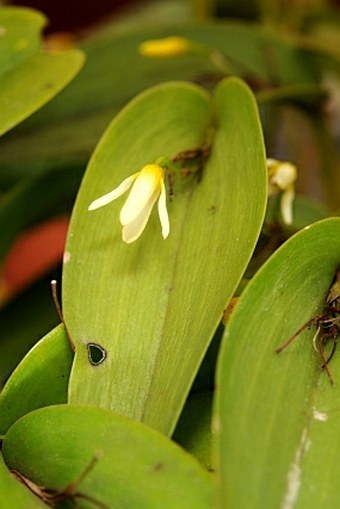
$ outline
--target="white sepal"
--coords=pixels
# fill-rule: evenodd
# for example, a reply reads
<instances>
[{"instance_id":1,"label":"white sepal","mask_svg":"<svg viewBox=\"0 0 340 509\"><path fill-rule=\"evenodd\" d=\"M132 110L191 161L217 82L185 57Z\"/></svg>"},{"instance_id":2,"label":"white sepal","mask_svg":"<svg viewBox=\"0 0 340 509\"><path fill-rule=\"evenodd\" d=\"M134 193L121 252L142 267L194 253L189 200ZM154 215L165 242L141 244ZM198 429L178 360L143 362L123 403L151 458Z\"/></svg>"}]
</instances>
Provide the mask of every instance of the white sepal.
<instances>
[{"instance_id":1,"label":"white sepal","mask_svg":"<svg viewBox=\"0 0 340 509\"><path fill-rule=\"evenodd\" d=\"M164 239L167 238L170 232L170 227L169 218L166 205L166 191L165 186L163 181L162 180L161 187L161 191L158 203L158 211L162 229L162 235Z\"/></svg>"},{"instance_id":2,"label":"white sepal","mask_svg":"<svg viewBox=\"0 0 340 509\"><path fill-rule=\"evenodd\" d=\"M102 196L95 200L89 205L88 210L94 210L106 205L119 197L127 191L131 186L138 176L140 172L137 172L132 175L128 177L119 184L119 186L114 189L110 192Z\"/></svg>"}]
</instances>

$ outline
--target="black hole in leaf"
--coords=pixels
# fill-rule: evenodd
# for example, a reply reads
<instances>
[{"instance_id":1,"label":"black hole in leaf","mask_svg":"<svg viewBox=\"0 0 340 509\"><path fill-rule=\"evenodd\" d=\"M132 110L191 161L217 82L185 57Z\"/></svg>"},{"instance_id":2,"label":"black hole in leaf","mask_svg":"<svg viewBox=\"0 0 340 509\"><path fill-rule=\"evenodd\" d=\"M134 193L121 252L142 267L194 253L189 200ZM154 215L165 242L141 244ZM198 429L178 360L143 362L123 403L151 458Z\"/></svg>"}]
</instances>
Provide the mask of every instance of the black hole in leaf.
<instances>
[{"instance_id":1,"label":"black hole in leaf","mask_svg":"<svg viewBox=\"0 0 340 509\"><path fill-rule=\"evenodd\" d=\"M88 357L91 364L96 366L97 365L101 364L105 359L107 354L105 349L99 345L94 343L87 343Z\"/></svg>"}]
</instances>

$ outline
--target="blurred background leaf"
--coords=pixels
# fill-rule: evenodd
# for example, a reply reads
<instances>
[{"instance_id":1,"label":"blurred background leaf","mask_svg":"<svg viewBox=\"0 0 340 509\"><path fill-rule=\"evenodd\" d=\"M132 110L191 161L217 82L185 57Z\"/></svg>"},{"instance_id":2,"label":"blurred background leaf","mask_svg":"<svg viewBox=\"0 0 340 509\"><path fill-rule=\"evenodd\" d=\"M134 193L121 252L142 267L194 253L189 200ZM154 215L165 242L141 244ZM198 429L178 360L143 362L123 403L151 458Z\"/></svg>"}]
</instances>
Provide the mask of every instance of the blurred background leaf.
<instances>
[{"instance_id":1,"label":"blurred background leaf","mask_svg":"<svg viewBox=\"0 0 340 509\"><path fill-rule=\"evenodd\" d=\"M47 20L40 12L24 8L2 8L0 11L0 76L1 78L15 68L19 66L39 51L41 38L41 31Z\"/></svg>"},{"instance_id":2,"label":"blurred background leaf","mask_svg":"<svg viewBox=\"0 0 340 509\"><path fill-rule=\"evenodd\" d=\"M77 74L84 61L83 53L77 50L73 50L56 53L52 53L41 51L41 38L40 33L46 21L41 14L32 10L23 8L1 8L0 13L0 61L1 67L0 78L0 107L2 113L0 123L0 135L12 128L30 115L51 99L55 95Z\"/></svg>"},{"instance_id":3,"label":"blurred background leaf","mask_svg":"<svg viewBox=\"0 0 340 509\"><path fill-rule=\"evenodd\" d=\"M0 124L0 135L11 129L30 115L48 101L62 89L75 75L79 70L83 63L84 59L83 54L77 50L71 50L58 54L38 53L17 67L1 77L0 84L0 106L2 113Z\"/></svg>"}]
</instances>

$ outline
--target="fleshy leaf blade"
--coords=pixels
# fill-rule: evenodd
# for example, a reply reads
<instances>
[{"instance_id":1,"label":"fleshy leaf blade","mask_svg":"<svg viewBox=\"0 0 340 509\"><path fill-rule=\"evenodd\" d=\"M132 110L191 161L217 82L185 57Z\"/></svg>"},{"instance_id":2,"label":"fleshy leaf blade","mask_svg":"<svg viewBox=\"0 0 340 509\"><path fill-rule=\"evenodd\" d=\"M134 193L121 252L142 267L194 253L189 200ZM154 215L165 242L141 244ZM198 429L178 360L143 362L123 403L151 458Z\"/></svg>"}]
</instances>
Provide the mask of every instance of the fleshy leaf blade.
<instances>
[{"instance_id":1,"label":"fleshy leaf blade","mask_svg":"<svg viewBox=\"0 0 340 509\"><path fill-rule=\"evenodd\" d=\"M210 105L207 97L199 88L184 84L166 84L150 90L131 103L112 124L93 157L76 204L66 248L69 261L64 267L63 284L63 306L67 326L77 347L76 357L70 381L70 402L108 407L142 421L168 434L172 431L198 368L220 319L223 309L236 287L250 258L262 223L266 199L266 174L262 136L255 101L248 88L240 80L228 80L220 85L216 95L216 108L219 123L210 158L205 166L201 183L184 183L184 192L178 191L169 206L171 229L170 236L163 242L155 213L142 236L135 244L127 246L121 242L118 219L119 202L96 213L86 211L91 200L113 187L110 171L114 165L117 182L162 155L172 156L183 150L200 146L210 123ZM89 343L99 344L107 354L102 365L91 366L87 350ZM240 156L240 146L249 145L249 151ZM80 230L88 232L79 237ZM157 115L161 103L162 111Z\"/></svg>"},{"instance_id":2,"label":"fleshy leaf blade","mask_svg":"<svg viewBox=\"0 0 340 509\"><path fill-rule=\"evenodd\" d=\"M161 507L165 509L213 509L214 503L213 478L198 463L195 459L161 434L144 425L107 410L75 405L57 405L31 412L15 423L6 434L3 447L6 464L37 484L52 489L64 489L70 482L75 482L94 457L98 457L97 462L74 491L90 496L110 507L128 507L132 509L157 509ZM77 497L77 506L81 508L89 507L88 501Z\"/></svg>"},{"instance_id":3,"label":"fleshy leaf blade","mask_svg":"<svg viewBox=\"0 0 340 509\"><path fill-rule=\"evenodd\" d=\"M313 316L322 313L323 305L340 259L340 219L329 218L308 226L288 240L262 267L244 291L231 317L225 332L218 365L215 415L221 496L221 507L226 508L232 505L243 508L282 507L336 507L334 487L339 474L336 461L331 460L339 453L337 436L339 419L334 409L339 406L338 390L332 387L326 374L320 368L320 356L314 351L311 340L316 330L305 331L284 351L277 355L275 350ZM340 380L339 355L330 362L330 369L336 381ZM332 414L329 426L318 417Z\"/></svg>"},{"instance_id":4,"label":"fleshy leaf blade","mask_svg":"<svg viewBox=\"0 0 340 509\"><path fill-rule=\"evenodd\" d=\"M3 507L9 507L12 509L48 509L48 506L44 502L40 500L27 488L21 483L13 477L3 460L2 454L0 456L0 501Z\"/></svg>"}]
</instances>

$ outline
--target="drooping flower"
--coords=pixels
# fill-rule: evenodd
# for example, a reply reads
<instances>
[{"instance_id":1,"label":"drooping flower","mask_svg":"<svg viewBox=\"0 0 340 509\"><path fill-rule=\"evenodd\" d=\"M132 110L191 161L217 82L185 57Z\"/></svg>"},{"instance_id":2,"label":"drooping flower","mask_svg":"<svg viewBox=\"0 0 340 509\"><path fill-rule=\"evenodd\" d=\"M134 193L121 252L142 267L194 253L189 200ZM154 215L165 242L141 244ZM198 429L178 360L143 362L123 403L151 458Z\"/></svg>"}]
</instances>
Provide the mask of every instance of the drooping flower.
<instances>
[{"instance_id":1,"label":"drooping flower","mask_svg":"<svg viewBox=\"0 0 340 509\"><path fill-rule=\"evenodd\" d=\"M292 224L293 218L293 201L295 194L294 184L297 177L297 169L295 165L290 162L284 161L279 161L275 159L267 159L268 181L268 195L271 196L281 192L280 208L283 221L286 224Z\"/></svg>"},{"instance_id":2,"label":"drooping flower","mask_svg":"<svg viewBox=\"0 0 340 509\"><path fill-rule=\"evenodd\" d=\"M131 186L131 190L127 199L120 212L120 222L123 227L122 234L123 241L127 243L131 243L138 239L144 230L150 216L154 204L158 199L158 210L162 231L162 235L164 239L169 235L170 229L169 219L166 204L166 191L164 181L164 170L159 164L148 164L139 171L124 179L115 189L93 201L89 206L87 210L94 210L106 205L124 194Z\"/></svg>"},{"instance_id":3,"label":"drooping flower","mask_svg":"<svg viewBox=\"0 0 340 509\"><path fill-rule=\"evenodd\" d=\"M192 43L187 39L183 37L175 36L171 36L160 39L153 39L142 42L139 46L139 51L141 55L148 57L164 58L181 56L190 52L192 48Z\"/></svg>"}]
</instances>

